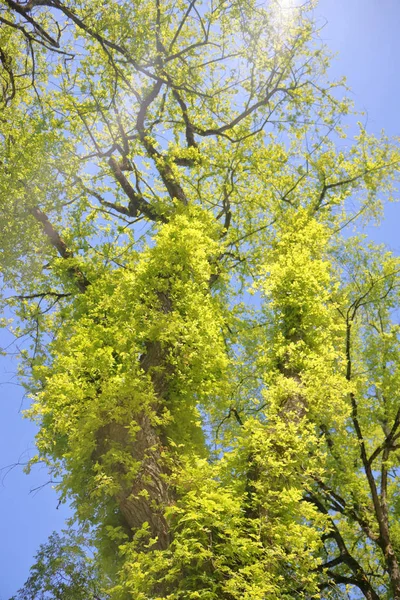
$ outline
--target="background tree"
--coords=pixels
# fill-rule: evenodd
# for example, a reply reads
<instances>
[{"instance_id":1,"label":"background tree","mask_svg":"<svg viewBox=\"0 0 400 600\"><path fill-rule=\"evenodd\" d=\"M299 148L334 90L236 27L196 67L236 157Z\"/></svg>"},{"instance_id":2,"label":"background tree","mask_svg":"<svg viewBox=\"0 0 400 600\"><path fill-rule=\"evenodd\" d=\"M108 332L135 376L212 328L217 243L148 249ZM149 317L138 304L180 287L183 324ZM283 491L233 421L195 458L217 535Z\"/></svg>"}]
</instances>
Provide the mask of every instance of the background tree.
<instances>
[{"instance_id":1,"label":"background tree","mask_svg":"<svg viewBox=\"0 0 400 600\"><path fill-rule=\"evenodd\" d=\"M399 259L349 230L381 215L382 201L390 197L399 162L398 150L386 138L374 139L361 126L353 144L346 140L341 124L350 108L341 84L327 80L328 59L311 18L312 3L291 9L284 19L277 3L237 2L75 2L5 0L0 15L3 110L1 119L0 194L4 303L14 308L17 318L16 335L32 338L22 354L21 374L34 399L29 415L39 423L38 457L59 481L60 499L72 498L77 520L94 531L98 571L112 580L111 598L228 599L341 598L346 585L369 600L400 597L397 464L400 417L397 386L398 330L394 317L398 302Z\"/></svg>"},{"instance_id":2,"label":"background tree","mask_svg":"<svg viewBox=\"0 0 400 600\"><path fill-rule=\"evenodd\" d=\"M70 532L63 537L54 532L46 544L41 545L35 558L37 562L32 566L30 575L24 586L12 600L45 600L49 598L56 600L106 600L109 596L101 591L102 574L97 571L94 562L84 550L85 544L85 537L80 534ZM109 585L109 582L103 582L103 586Z\"/></svg>"}]
</instances>

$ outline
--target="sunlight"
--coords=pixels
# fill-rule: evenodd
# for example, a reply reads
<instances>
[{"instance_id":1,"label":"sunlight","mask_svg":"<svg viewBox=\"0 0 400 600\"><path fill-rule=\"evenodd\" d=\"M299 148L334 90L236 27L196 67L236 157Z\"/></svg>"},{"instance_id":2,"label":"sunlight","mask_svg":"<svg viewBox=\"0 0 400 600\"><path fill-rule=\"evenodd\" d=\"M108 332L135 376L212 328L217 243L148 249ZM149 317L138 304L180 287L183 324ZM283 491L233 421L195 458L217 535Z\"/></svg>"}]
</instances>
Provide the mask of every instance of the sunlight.
<instances>
[{"instance_id":1,"label":"sunlight","mask_svg":"<svg viewBox=\"0 0 400 600\"><path fill-rule=\"evenodd\" d=\"M289 34L290 30L295 22L298 15L306 6L311 5L311 2L300 0L276 0L271 3L271 11L273 15L274 24L279 34L280 40L281 43L285 43Z\"/></svg>"}]
</instances>

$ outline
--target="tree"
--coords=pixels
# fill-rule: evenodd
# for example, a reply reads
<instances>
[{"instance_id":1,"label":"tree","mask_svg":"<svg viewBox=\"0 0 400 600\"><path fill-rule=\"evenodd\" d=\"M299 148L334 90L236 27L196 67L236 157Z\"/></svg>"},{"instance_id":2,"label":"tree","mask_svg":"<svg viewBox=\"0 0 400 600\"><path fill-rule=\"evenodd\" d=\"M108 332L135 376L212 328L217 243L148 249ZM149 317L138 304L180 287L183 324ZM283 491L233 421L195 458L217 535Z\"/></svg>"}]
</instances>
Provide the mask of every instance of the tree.
<instances>
[{"instance_id":1,"label":"tree","mask_svg":"<svg viewBox=\"0 0 400 600\"><path fill-rule=\"evenodd\" d=\"M45 600L51 598L55 600L106 600L109 596L101 591L101 585L106 586L110 583L102 580L102 574L98 572L93 560L83 549L86 541L83 535L70 532L62 537L54 531L46 544L41 545L35 558L36 562L31 569L31 574L23 587L11 600Z\"/></svg>"},{"instance_id":2,"label":"tree","mask_svg":"<svg viewBox=\"0 0 400 600\"><path fill-rule=\"evenodd\" d=\"M390 199L399 165L399 150L388 139L370 137L361 124L355 140L348 140L342 123L351 111L342 82L330 82L326 74L329 61L312 19L311 3L282 10L277 2L123 1L5 0L0 16L2 102L0 175L1 239L5 306L16 311L15 335L32 340L21 350L21 374L34 400L27 414L39 424L36 460L44 461L58 484L60 499L72 499L77 521L93 532L98 572L113 582L107 593L115 599L237 599L342 598L349 588L354 598L400 599L400 533L398 524L400 411L398 386L399 330L397 323L399 258L365 240L362 225L381 216L383 201Z\"/></svg>"}]
</instances>

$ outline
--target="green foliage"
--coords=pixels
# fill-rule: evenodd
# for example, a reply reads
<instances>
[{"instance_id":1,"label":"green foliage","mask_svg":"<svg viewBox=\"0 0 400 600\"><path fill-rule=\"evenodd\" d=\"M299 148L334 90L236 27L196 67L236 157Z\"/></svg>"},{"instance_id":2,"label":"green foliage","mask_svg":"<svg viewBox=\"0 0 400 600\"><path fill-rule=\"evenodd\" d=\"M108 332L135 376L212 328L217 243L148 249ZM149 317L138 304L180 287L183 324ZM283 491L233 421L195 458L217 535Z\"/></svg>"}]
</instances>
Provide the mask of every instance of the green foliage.
<instances>
[{"instance_id":1,"label":"green foliage","mask_svg":"<svg viewBox=\"0 0 400 600\"><path fill-rule=\"evenodd\" d=\"M11 600L107 600L110 596L102 590L102 586L109 585L98 571L88 549L85 554L85 537L80 534L70 532L63 536L53 532L46 544L41 545L35 559L35 563L31 568L30 575L24 586Z\"/></svg>"},{"instance_id":2,"label":"green foliage","mask_svg":"<svg viewBox=\"0 0 400 600\"><path fill-rule=\"evenodd\" d=\"M385 202L393 198L400 159L395 142L370 136L360 124L355 139L347 139L344 123L352 111L342 83L328 79L329 57L312 20L312 2L281 11L278 2L200 2L132 0L8 2L0 9L0 52L3 114L0 120L0 237L4 309L15 314L12 330L22 342L20 374L33 400L26 414L38 424L36 461L43 461L58 481L60 500L71 500L77 523L91 533L95 554L89 559L78 537L71 542L55 536L40 551L31 576L17 598L65 598L249 600L334 599L360 594L369 600L400 598L399 453L400 431L398 293L399 259L384 248L370 245L363 234L364 224L379 221Z\"/></svg>"}]
</instances>

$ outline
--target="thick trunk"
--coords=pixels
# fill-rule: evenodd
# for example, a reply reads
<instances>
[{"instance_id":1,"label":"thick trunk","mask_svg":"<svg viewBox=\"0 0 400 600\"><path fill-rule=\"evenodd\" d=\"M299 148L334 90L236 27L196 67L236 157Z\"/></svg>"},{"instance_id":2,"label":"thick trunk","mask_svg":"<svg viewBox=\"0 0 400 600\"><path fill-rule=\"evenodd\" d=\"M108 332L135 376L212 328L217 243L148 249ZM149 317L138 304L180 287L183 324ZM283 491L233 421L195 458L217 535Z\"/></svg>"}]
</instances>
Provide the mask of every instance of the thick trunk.
<instances>
[{"instance_id":1,"label":"thick trunk","mask_svg":"<svg viewBox=\"0 0 400 600\"><path fill-rule=\"evenodd\" d=\"M138 472L133 480L127 480L126 469L123 464L116 462L113 468L114 474L120 486L115 498L122 514L129 529L134 530L140 529L145 522L149 524L151 536L158 539L153 548L165 549L169 544L170 538L166 521L163 515L164 509L174 501L174 492L169 483L170 471L161 455L166 442L163 438L162 427L156 428L152 422L148 412L143 411L134 418L139 428L134 437L125 425L112 421L99 429L96 435L97 441L97 447L92 459L102 462L102 456L113 447L121 449L129 455L136 462L140 464ZM163 406L162 398L167 386L165 375L166 370L163 365L163 354L158 343L148 344L147 353L141 357L141 365L144 371L149 373L155 393L160 400L158 405L149 409L157 414Z\"/></svg>"},{"instance_id":2,"label":"thick trunk","mask_svg":"<svg viewBox=\"0 0 400 600\"><path fill-rule=\"evenodd\" d=\"M116 445L123 448L136 461L140 463L139 471L133 481L125 481L126 473L123 465L116 463L114 468L116 477L120 479L120 489L116 495L116 500L120 510L129 529L134 530L139 530L146 521L149 525L151 536L158 539L153 548L165 549L170 542L167 524L163 515L164 509L174 501L173 491L169 484L170 471L165 465L161 453L162 448L160 439L147 414L143 412L137 418L137 423L140 428L137 433L134 440L124 425L114 422L107 424L97 432L98 444L96 453L101 457L111 446Z\"/></svg>"},{"instance_id":3,"label":"thick trunk","mask_svg":"<svg viewBox=\"0 0 400 600\"><path fill-rule=\"evenodd\" d=\"M300 375L295 369L284 364L279 366L279 370L286 378L294 381L298 387L298 391L289 395L282 404L279 413L279 417L285 421L298 423L306 416L307 410L307 401L303 393L301 393L302 383Z\"/></svg>"},{"instance_id":4,"label":"thick trunk","mask_svg":"<svg viewBox=\"0 0 400 600\"><path fill-rule=\"evenodd\" d=\"M97 431L97 448L92 458L101 462L104 454L114 446L124 451L136 462L140 464L138 472L133 480L127 478L126 468L123 464L116 462L114 468L114 475L118 480L120 488L115 497L118 506L129 529L135 531L141 528L144 523L148 523L152 538L158 539L151 548L166 549L171 541L167 523L164 517L165 508L173 503L175 499L174 491L170 484L171 473L162 454L168 442L161 426L156 427L151 421L150 413L159 416L165 406L168 395L168 377L172 375L173 369L165 359L165 351L159 341L146 342L145 352L140 358L140 365L143 371L150 378L156 400L153 406L135 416L138 429L134 438L125 425L112 421ZM167 313L172 309L171 301L166 294L160 292L159 296L162 312Z\"/></svg>"}]
</instances>

